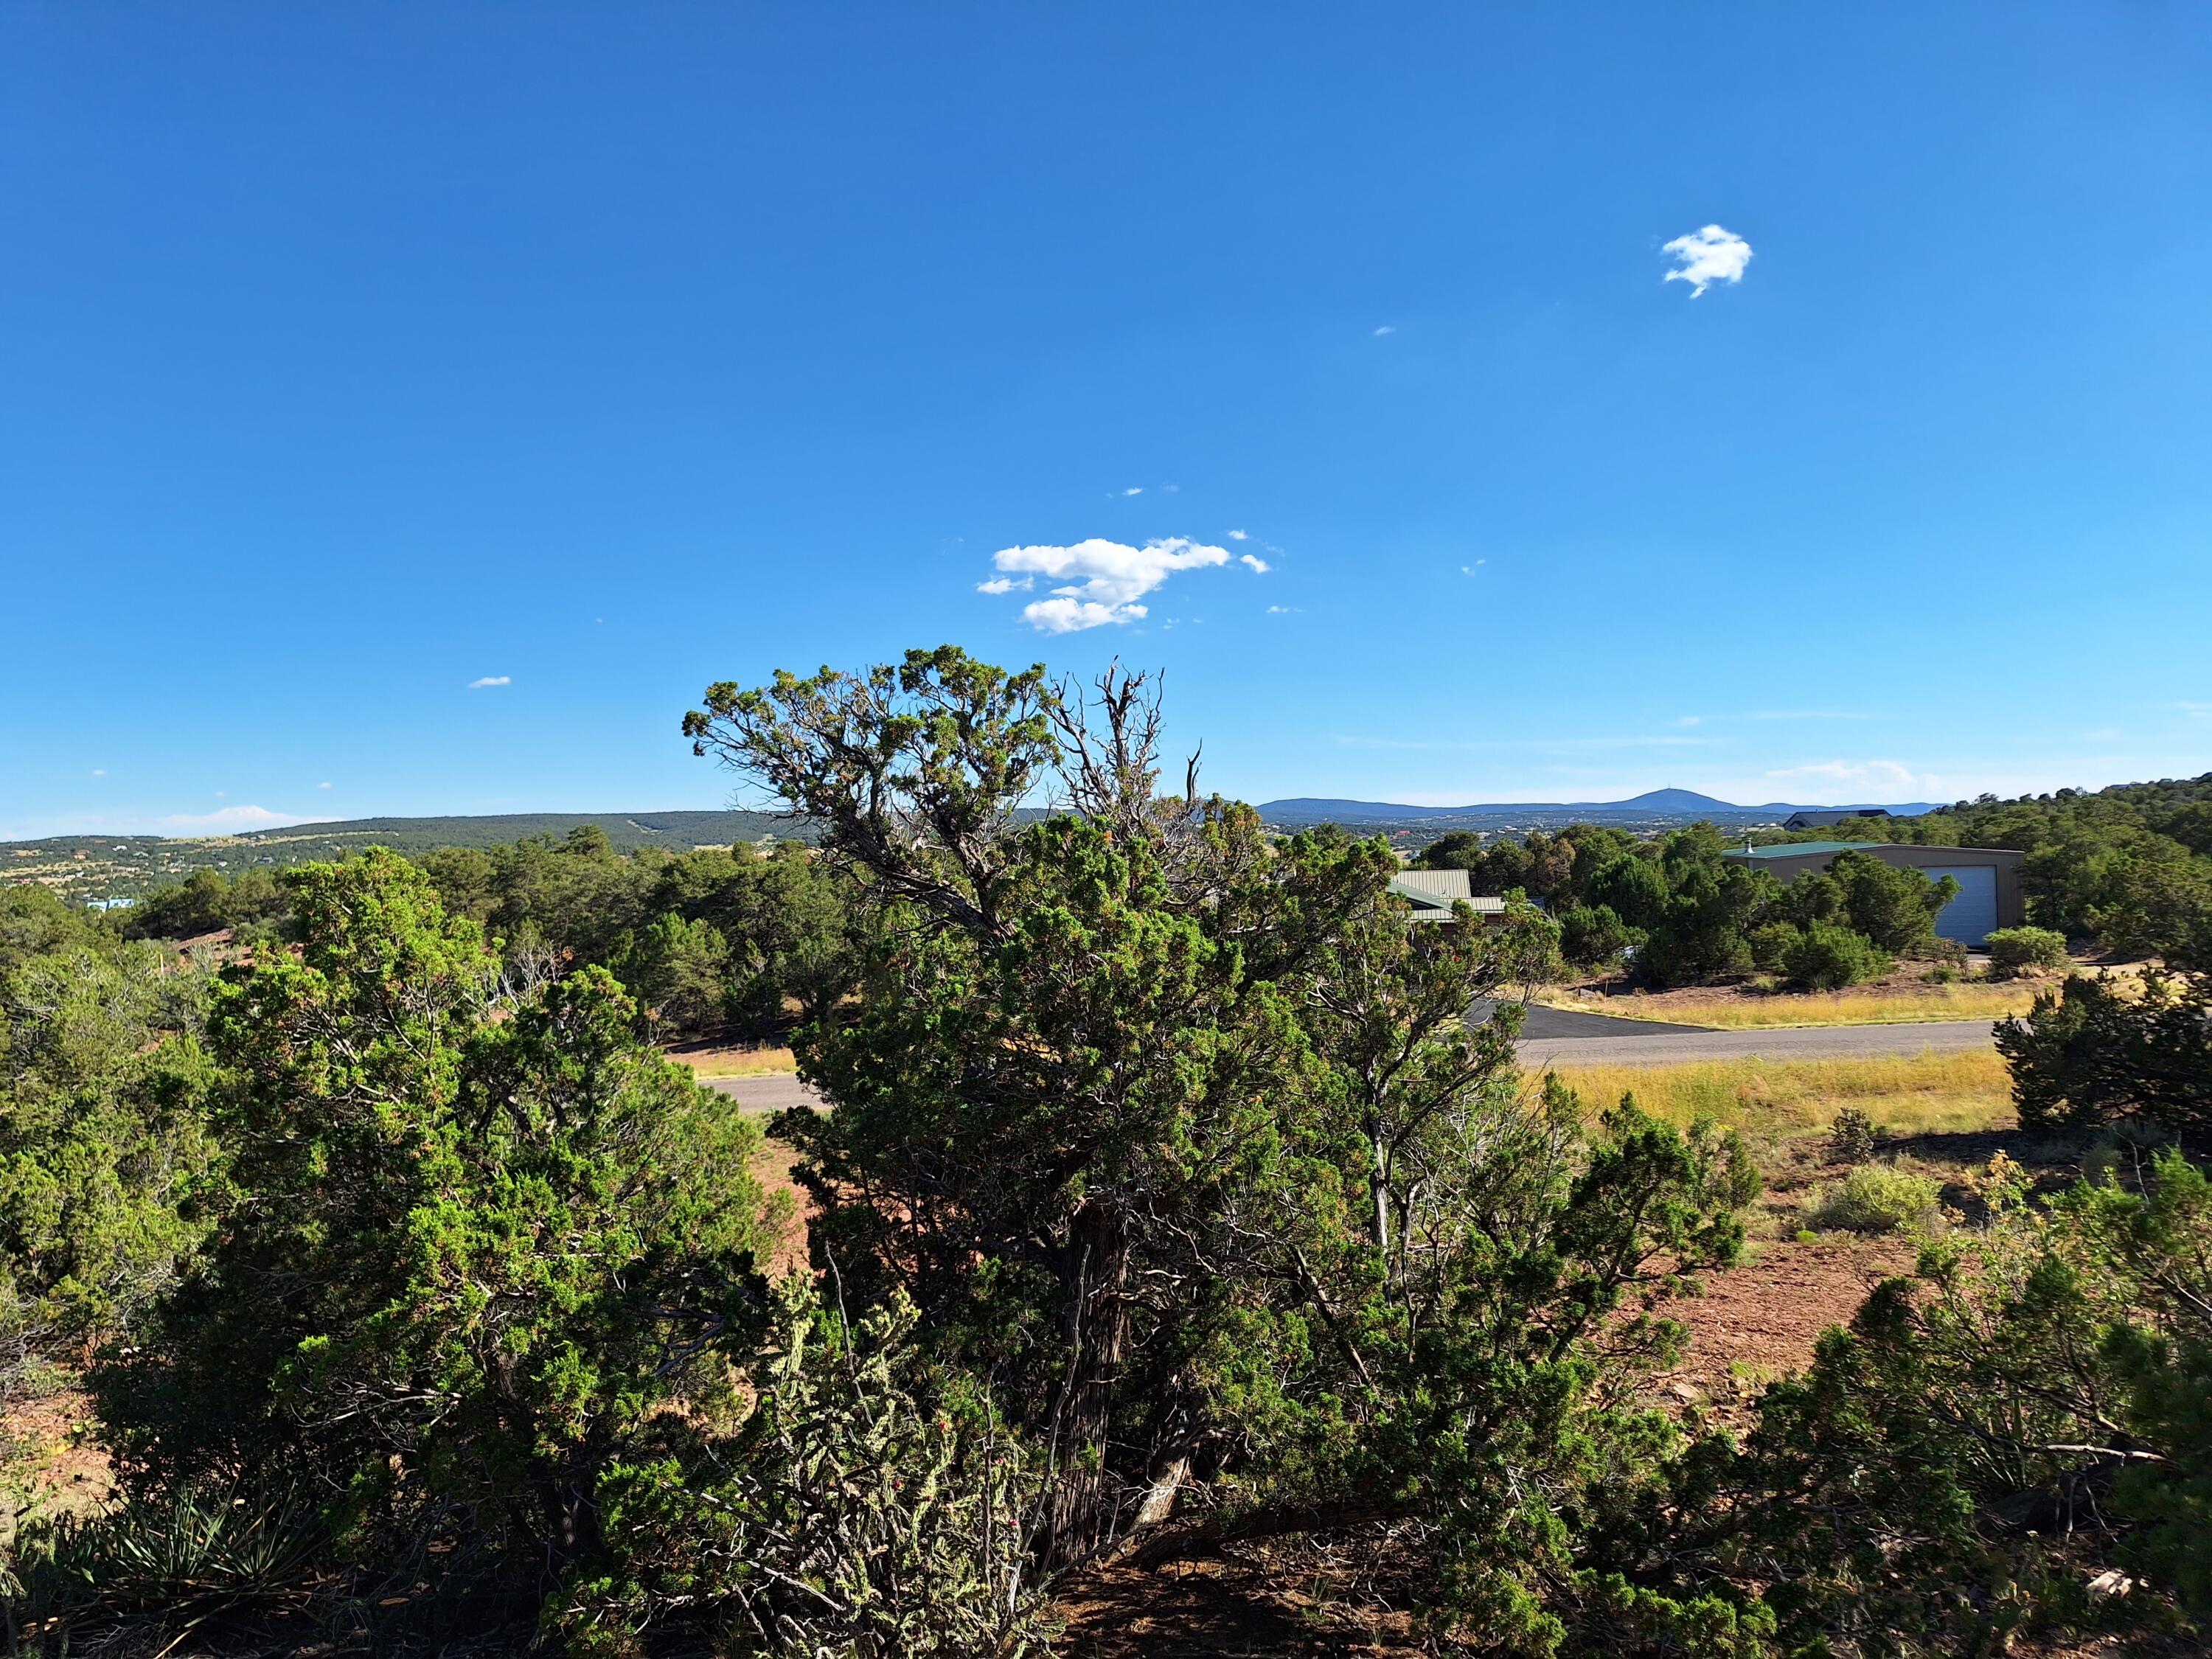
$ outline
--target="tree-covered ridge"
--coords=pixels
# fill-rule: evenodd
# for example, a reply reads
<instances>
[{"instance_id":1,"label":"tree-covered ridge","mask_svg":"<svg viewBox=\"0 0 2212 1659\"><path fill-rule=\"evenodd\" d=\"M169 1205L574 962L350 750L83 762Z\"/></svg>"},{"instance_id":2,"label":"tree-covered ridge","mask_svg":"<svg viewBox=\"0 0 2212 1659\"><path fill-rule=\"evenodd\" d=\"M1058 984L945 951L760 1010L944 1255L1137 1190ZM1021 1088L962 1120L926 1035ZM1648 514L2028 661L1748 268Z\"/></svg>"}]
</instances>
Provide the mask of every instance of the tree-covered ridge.
<instances>
[{"instance_id":1,"label":"tree-covered ridge","mask_svg":"<svg viewBox=\"0 0 2212 1659\"><path fill-rule=\"evenodd\" d=\"M1908 819L1852 819L1807 837L2011 849L2026 853L2020 872L2033 922L2130 954L2160 954L2174 948L2212 908L2212 772L2197 777L2120 785L2094 792L2066 790L2008 800L1987 796Z\"/></svg>"},{"instance_id":2,"label":"tree-covered ridge","mask_svg":"<svg viewBox=\"0 0 2212 1659\"><path fill-rule=\"evenodd\" d=\"M1557 917L1565 959L1588 969L1631 969L1643 982L1662 988L1765 971L1804 988L1832 988L1885 971L1899 955L1942 955L1948 948L1934 934L1935 918L1957 890L1956 883L1855 854L1839 854L1827 872L1784 885L1768 872L1728 860L1735 842L1703 823L1647 839L1601 825L1571 825L1555 835L1533 831L1522 840L1487 840L1472 832L1446 836L1423 850L1421 867L1467 870L1476 894L1524 893Z\"/></svg>"},{"instance_id":3,"label":"tree-covered ridge","mask_svg":"<svg viewBox=\"0 0 2212 1659\"><path fill-rule=\"evenodd\" d=\"M648 847L623 855L594 824L582 824L558 841L541 836L487 848L447 848L415 856L449 911L482 926L511 973L528 978L591 963L610 969L640 1000L647 1027L665 1038L715 1030L751 1039L780 1035L793 1019L811 1016L848 988L859 915L850 895L802 842L677 852ZM233 948L295 939L293 890L281 873L254 868L232 877L205 869L108 918L128 938L182 942L228 930Z\"/></svg>"},{"instance_id":4,"label":"tree-covered ridge","mask_svg":"<svg viewBox=\"0 0 2212 1659\"><path fill-rule=\"evenodd\" d=\"M485 849L540 837L561 839L580 829L596 829L617 852L668 851L811 836L811 827L771 813L727 811L581 814L547 813L375 818L313 823L231 836L188 836L74 835L0 843L0 880L36 881L76 902L103 904L131 901L206 871L229 879L256 870L274 872L310 862L344 858L378 847L416 855L448 848Z\"/></svg>"}]
</instances>

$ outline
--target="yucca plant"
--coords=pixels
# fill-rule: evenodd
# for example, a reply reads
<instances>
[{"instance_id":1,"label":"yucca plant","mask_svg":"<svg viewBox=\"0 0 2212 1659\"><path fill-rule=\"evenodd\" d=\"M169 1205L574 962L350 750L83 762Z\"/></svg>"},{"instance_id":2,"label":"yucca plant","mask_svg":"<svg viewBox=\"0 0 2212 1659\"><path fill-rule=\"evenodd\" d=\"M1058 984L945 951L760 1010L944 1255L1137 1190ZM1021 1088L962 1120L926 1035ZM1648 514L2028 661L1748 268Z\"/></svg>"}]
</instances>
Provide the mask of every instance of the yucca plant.
<instances>
[{"instance_id":1,"label":"yucca plant","mask_svg":"<svg viewBox=\"0 0 2212 1659\"><path fill-rule=\"evenodd\" d=\"M6 1598L13 1650L62 1651L74 1628L138 1613L156 1612L190 1628L214 1614L242 1605L292 1603L306 1594L313 1559L329 1534L319 1510L292 1490L258 1494L235 1484L198 1485L131 1494L99 1512L31 1519L20 1529L0 1586Z\"/></svg>"}]
</instances>

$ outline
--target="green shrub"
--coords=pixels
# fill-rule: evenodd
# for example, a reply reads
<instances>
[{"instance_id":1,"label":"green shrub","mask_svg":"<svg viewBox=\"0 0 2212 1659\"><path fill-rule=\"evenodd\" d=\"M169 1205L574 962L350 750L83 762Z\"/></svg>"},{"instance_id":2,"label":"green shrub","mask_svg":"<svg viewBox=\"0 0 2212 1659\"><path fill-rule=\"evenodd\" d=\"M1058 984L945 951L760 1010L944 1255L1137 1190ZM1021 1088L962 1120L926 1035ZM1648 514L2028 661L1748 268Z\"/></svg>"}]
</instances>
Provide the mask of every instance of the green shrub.
<instances>
[{"instance_id":1,"label":"green shrub","mask_svg":"<svg viewBox=\"0 0 2212 1659\"><path fill-rule=\"evenodd\" d=\"M1932 1177L1881 1164L1863 1164L1854 1169L1841 1186L1815 1188L1808 1209L1816 1224L1824 1229L1886 1233L1926 1228L1936 1221L1942 1185Z\"/></svg>"},{"instance_id":2,"label":"green shrub","mask_svg":"<svg viewBox=\"0 0 2212 1659\"><path fill-rule=\"evenodd\" d=\"M1828 1141L1829 1157L1839 1162L1860 1164L1871 1156L1878 1136L1875 1126L1868 1114L1856 1107L1847 1107L1839 1111L1832 1122Z\"/></svg>"},{"instance_id":3,"label":"green shrub","mask_svg":"<svg viewBox=\"0 0 2212 1659\"><path fill-rule=\"evenodd\" d=\"M771 1215L750 1169L760 1133L730 1098L703 1089L638 1039L636 1005L596 966L511 997L476 924L447 916L427 876L395 854L374 849L358 860L289 872L303 947L228 971L208 1016L209 1048L225 1073L210 1100L228 1164L203 1195L213 1239L127 1347L111 1350L92 1379L106 1431L137 1491L193 1489L242 1469L275 1466L346 1514L350 1565L372 1571L404 1558L363 1540L416 1536L439 1511L468 1514L485 1541L553 1570L598 1553L595 1485L664 1401L709 1409L761 1300L753 1263L772 1243Z\"/></svg>"},{"instance_id":4,"label":"green shrub","mask_svg":"<svg viewBox=\"0 0 2212 1659\"><path fill-rule=\"evenodd\" d=\"M1643 941L1643 933L1626 924L1608 906L1573 906L1561 915L1561 952L1567 960L1581 967L1611 969L1618 967L1624 957Z\"/></svg>"},{"instance_id":5,"label":"green shrub","mask_svg":"<svg viewBox=\"0 0 2212 1659\"><path fill-rule=\"evenodd\" d=\"M1800 929L1786 921L1765 923L1751 931L1748 939L1753 965L1761 974L1779 974L1786 972L1790 957L1802 944L1803 935Z\"/></svg>"},{"instance_id":6,"label":"green shrub","mask_svg":"<svg viewBox=\"0 0 2212 1659\"><path fill-rule=\"evenodd\" d=\"M1867 938L1838 925L1817 921L1808 926L1789 950L1784 964L1790 983L1797 988L1818 990L1834 989L1880 976L1893 964L1890 957Z\"/></svg>"},{"instance_id":7,"label":"green shrub","mask_svg":"<svg viewBox=\"0 0 2212 1659\"><path fill-rule=\"evenodd\" d=\"M2086 1127L2136 1117L2177 1129L2212 1121L2212 974L2151 975L2133 987L2075 975L2039 994L2028 1015L1996 1024L1996 1045L2008 1060L2022 1127L2032 1129Z\"/></svg>"},{"instance_id":8,"label":"green shrub","mask_svg":"<svg viewBox=\"0 0 2212 1659\"><path fill-rule=\"evenodd\" d=\"M2032 926L1996 930L1988 934L1984 945L1990 957L1993 975L2007 978L2029 970L2065 968L2069 961L2064 935L2054 930Z\"/></svg>"}]
</instances>

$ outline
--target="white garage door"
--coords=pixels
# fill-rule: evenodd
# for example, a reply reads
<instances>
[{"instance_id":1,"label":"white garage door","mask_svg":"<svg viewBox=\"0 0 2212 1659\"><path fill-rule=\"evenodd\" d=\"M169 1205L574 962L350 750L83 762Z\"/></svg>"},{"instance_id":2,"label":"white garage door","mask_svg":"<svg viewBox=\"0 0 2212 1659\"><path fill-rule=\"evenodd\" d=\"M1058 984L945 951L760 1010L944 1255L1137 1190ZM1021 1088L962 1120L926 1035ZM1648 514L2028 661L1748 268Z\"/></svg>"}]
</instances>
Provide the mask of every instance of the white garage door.
<instances>
[{"instance_id":1,"label":"white garage door","mask_svg":"<svg viewBox=\"0 0 2212 1659\"><path fill-rule=\"evenodd\" d=\"M1948 875L1958 881L1960 890L1936 917L1934 929L1938 935L1969 945L1979 945L1989 933L1996 927L1996 868L1990 866L1924 867L1923 872L1932 882Z\"/></svg>"}]
</instances>

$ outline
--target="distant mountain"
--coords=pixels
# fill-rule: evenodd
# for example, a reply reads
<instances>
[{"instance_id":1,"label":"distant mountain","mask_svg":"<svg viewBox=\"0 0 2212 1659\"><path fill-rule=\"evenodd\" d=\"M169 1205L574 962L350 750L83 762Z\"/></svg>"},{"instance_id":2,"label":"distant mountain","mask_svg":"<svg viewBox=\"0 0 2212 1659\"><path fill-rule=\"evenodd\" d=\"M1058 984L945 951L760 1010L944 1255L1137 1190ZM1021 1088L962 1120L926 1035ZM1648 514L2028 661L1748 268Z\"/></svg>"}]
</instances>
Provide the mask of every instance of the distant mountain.
<instances>
[{"instance_id":1,"label":"distant mountain","mask_svg":"<svg viewBox=\"0 0 2212 1659\"><path fill-rule=\"evenodd\" d=\"M1655 790L1626 799L1607 802L1520 803L1481 803L1442 807L1329 799L1297 798L1263 803L1258 809L1263 819L1278 823L1406 823L1448 819L1514 817L1676 818L1779 819L1796 811L1847 810L1879 805L1894 816L1914 816L1934 809L1935 803L1846 803L1827 807L1785 803L1740 805L1689 790L1669 787Z\"/></svg>"}]
</instances>

